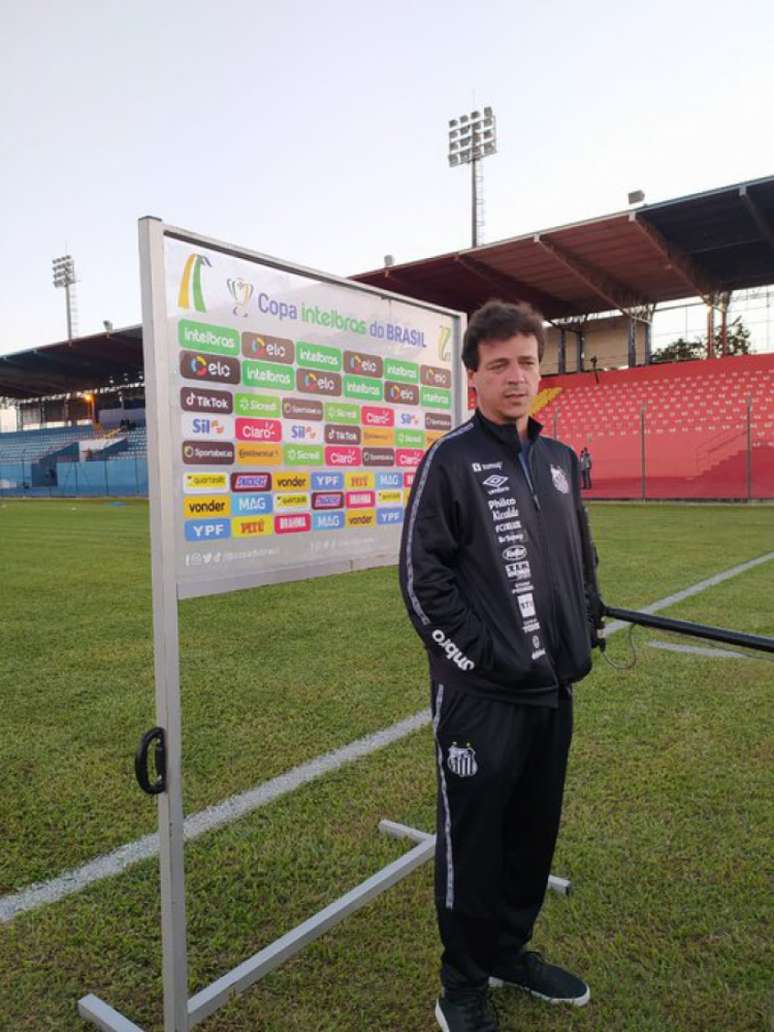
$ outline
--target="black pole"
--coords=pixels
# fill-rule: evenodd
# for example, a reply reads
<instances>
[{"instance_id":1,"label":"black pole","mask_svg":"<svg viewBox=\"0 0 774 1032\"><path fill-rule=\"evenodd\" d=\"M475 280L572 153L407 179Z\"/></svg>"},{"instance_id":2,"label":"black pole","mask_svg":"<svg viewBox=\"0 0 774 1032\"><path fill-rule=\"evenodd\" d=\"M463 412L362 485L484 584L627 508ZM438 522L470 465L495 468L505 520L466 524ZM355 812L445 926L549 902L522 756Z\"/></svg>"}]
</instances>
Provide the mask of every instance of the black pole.
<instances>
[{"instance_id":1,"label":"black pole","mask_svg":"<svg viewBox=\"0 0 774 1032\"><path fill-rule=\"evenodd\" d=\"M746 407L746 412L747 416L746 427L747 436L746 449L746 481L747 497L748 503L752 498L752 435L751 430L752 402L752 396L747 398Z\"/></svg>"},{"instance_id":2,"label":"black pole","mask_svg":"<svg viewBox=\"0 0 774 1032\"><path fill-rule=\"evenodd\" d=\"M774 638L755 635L684 621L668 618L622 608L611 607L604 605L605 616L619 619L626 622L661 630L698 637L733 645L770 653L774 653Z\"/></svg>"}]
</instances>

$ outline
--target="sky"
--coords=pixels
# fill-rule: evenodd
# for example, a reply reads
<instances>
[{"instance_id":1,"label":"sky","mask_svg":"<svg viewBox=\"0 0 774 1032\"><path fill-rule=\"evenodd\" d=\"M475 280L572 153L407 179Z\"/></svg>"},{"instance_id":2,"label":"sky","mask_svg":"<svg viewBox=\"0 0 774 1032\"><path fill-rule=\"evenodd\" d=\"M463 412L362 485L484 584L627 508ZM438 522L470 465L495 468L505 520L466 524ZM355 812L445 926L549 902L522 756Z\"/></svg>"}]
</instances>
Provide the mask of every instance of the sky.
<instances>
[{"instance_id":1,"label":"sky","mask_svg":"<svg viewBox=\"0 0 774 1032\"><path fill-rule=\"evenodd\" d=\"M31 0L17 7L0 40L0 116L5 144L0 165L3 246L0 251L0 355L65 338L65 293L52 286L51 260L68 252L76 261L79 333L98 332L107 319L117 328L141 321L136 219L144 215L302 265L344 276L380 267L387 252L399 263L470 246L470 169L447 167L447 120L481 105L492 105L497 119L499 153L484 162L485 242L625 209L629 190L642 189L650 203L774 173L771 107L774 90L774 6L767 0L679 2L622 5L611 0L522 2L390 2L268 3L86 0L67 5Z\"/></svg>"}]
</instances>

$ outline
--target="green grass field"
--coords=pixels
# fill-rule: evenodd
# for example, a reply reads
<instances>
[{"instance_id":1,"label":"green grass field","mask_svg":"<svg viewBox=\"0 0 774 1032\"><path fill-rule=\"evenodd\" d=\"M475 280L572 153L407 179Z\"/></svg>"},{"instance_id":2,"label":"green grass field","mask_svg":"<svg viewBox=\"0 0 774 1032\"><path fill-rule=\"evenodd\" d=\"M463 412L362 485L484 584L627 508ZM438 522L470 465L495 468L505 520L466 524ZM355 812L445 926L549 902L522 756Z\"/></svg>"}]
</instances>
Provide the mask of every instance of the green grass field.
<instances>
[{"instance_id":1,"label":"green grass field","mask_svg":"<svg viewBox=\"0 0 774 1032\"><path fill-rule=\"evenodd\" d=\"M571 1014L503 991L496 996L503 1029L701 1032L771 1028L770 864L772 777L771 664L759 658L719 659L669 653L647 645L656 636L640 628L634 633L638 665L623 673L596 659L594 672L576 689L576 725L563 824L553 872L573 879L574 896L550 896L536 932L535 947L589 978L591 1005ZM0 767L4 773L0 807L0 896L50 878L156 829L155 804L135 786L132 761L139 734L155 723L147 507L141 502L0 502ZM402 610L393 568L187 601L180 606L185 810L189 814L416 712L427 704L426 660ZM424 729L191 843L186 850L190 990L198 990L410 848L376 831L380 817L433 829L434 769L429 729ZM0 926L0 1030L85 1030L75 1011L78 997L93 991L149 1031L162 1029L158 868L155 859ZM429 864L334 930L200 1026L223 1031L432 1030L438 961ZM592 507L604 595L612 605L639 607L774 548L774 507L608 505ZM666 610L671 615L773 635L774 561ZM630 658L626 633L616 635L607 652L619 664Z\"/></svg>"}]
</instances>

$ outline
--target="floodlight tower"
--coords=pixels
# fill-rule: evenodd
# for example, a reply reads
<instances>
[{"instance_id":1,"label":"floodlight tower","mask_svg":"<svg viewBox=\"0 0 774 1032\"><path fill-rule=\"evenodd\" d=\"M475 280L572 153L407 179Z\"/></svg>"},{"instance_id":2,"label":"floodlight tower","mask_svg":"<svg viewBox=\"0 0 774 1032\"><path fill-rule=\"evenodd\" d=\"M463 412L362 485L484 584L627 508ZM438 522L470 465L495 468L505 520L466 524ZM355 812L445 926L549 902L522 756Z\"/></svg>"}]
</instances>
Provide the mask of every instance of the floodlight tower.
<instances>
[{"instance_id":1,"label":"floodlight tower","mask_svg":"<svg viewBox=\"0 0 774 1032\"><path fill-rule=\"evenodd\" d=\"M67 332L69 342L73 339L73 330L77 317L77 312L75 306L75 297L74 286L76 282L74 261L71 255L65 255L53 260L53 283L56 288L64 288L66 296Z\"/></svg>"},{"instance_id":2,"label":"floodlight tower","mask_svg":"<svg viewBox=\"0 0 774 1032\"><path fill-rule=\"evenodd\" d=\"M480 162L483 158L496 153L496 121L491 107L484 107L483 112L476 110L449 121L449 145L448 160L451 168L464 163L471 165L472 214L472 247L478 246L483 223L483 183Z\"/></svg>"}]
</instances>

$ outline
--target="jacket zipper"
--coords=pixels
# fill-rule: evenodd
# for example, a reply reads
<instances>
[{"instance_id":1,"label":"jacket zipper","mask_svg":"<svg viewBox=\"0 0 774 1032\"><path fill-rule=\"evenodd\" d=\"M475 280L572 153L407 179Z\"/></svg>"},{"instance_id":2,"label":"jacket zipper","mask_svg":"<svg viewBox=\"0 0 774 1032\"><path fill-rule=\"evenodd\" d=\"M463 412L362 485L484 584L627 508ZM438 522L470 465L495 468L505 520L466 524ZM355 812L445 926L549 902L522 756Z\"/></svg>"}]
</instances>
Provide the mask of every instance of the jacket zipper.
<instances>
[{"instance_id":1,"label":"jacket zipper","mask_svg":"<svg viewBox=\"0 0 774 1032\"><path fill-rule=\"evenodd\" d=\"M545 546L544 534L541 519L537 518L536 522L544 564L548 576L552 643L553 647L558 647L558 640L554 594L555 590L552 564L549 553ZM535 486L536 480L534 462L535 449L538 444L537 438L532 444L528 455L527 462L530 472L528 479L528 487L536 510L539 514L542 510ZM552 658L547 651L547 657L558 686L559 682ZM517 455L517 463L521 466L520 460Z\"/></svg>"}]
</instances>

